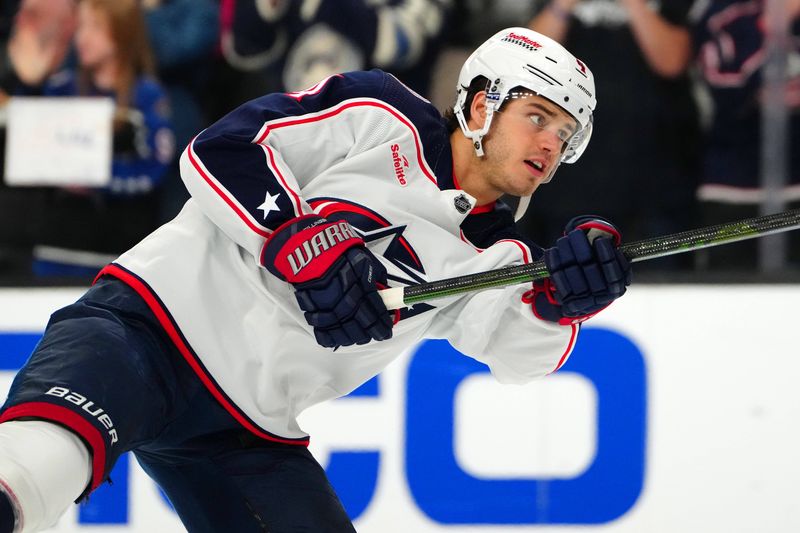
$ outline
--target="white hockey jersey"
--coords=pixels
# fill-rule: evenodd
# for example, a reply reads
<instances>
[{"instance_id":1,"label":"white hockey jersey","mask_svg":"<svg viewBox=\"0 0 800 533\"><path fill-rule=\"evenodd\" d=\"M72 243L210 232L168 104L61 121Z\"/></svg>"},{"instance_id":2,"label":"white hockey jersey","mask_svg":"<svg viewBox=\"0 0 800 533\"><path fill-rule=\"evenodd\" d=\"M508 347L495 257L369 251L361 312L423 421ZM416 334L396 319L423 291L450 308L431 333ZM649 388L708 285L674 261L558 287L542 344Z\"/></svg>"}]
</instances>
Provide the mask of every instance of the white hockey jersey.
<instances>
[{"instance_id":1,"label":"white hockey jersey","mask_svg":"<svg viewBox=\"0 0 800 533\"><path fill-rule=\"evenodd\" d=\"M181 156L181 175L192 197L181 213L103 271L127 282L145 298L175 344L209 390L242 425L263 438L301 444L308 442L295 417L307 407L346 394L377 374L398 355L424 338L445 338L459 351L487 364L500 382L521 383L553 372L563 364L574 346L578 325L563 326L538 319L521 297L530 286L520 285L446 298L399 311L391 340L331 350L318 345L295 300L293 287L270 273L261 265L263 248L273 230L294 217L312 212L332 220L347 219L387 269L391 286L428 281L532 261L541 257L541 249L517 235L510 211L501 204L475 207L475 199L459 189L453 168L447 128L437 110L390 75L377 70L334 76L303 92L267 95L242 106L196 136Z\"/></svg>"}]
</instances>

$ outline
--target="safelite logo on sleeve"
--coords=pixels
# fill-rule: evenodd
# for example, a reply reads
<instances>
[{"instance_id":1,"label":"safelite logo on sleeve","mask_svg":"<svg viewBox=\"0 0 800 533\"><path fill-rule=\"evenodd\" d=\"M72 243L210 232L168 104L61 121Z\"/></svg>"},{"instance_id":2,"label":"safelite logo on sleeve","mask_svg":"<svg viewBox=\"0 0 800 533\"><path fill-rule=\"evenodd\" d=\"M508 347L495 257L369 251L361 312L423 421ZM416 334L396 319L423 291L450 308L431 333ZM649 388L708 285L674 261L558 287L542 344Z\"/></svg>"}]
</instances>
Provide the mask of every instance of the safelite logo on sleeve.
<instances>
[{"instance_id":1,"label":"safelite logo on sleeve","mask_svg":"<svg viewBox=\"0 0 800 533\"><path fill-rule=\"evenodd\" d=\"M391 148L393 165L393 169L396 177L401 186L407 186L406 169L409 168L409 162L406 156L400 153L400 148L398 144L392 144Z\"/></svg>"}]
</instances>

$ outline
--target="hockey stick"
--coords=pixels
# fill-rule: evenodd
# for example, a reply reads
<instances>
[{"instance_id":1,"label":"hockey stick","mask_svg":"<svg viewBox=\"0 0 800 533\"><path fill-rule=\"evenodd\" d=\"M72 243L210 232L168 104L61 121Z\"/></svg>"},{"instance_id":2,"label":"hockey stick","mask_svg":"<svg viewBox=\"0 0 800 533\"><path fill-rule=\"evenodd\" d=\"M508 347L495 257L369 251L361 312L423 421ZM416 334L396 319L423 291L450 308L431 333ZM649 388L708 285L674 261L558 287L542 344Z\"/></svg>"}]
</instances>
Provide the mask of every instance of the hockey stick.
<instances>
[{"instance_id":1,"label":"hockey stick","mask_svg":"<svg viewBox=\"0 0 800 533\"><path fill-rule=\"evenodd\" d=\"M800 209L747 219L736 222L706 227L622 245L620 249L631 262L637 262L687 252L800 228ZM548 277L548 272L543 259L528 264L511 266L488 271L403 287L385 289L378 292L389 310L397 309L418 303L448 296L490 288L522 283Z\"/></svg>"}]
</instances>

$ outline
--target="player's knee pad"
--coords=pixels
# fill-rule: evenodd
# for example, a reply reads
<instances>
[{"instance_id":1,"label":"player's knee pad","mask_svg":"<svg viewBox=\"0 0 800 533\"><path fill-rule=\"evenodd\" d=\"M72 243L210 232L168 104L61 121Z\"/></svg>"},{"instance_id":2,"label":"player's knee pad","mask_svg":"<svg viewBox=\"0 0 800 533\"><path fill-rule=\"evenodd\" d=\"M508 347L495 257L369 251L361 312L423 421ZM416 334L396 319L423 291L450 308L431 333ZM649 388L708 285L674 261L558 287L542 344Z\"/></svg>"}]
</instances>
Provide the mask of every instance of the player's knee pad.
<instances>
[{"instance_id":1,"label":"player's knee pad","mask_svg":"<svg viewBox=\"0 0 800 533\"><path fill-rule=\"evenodd\" d=\"M23 533L37 531L52 526L85 489L91 478L91 464L88 450L81 439L69 430L55 424L39 420L9 421L0 425L0 489L7 497L16 526L15 531Z\"/></svg>"}]
</instances>

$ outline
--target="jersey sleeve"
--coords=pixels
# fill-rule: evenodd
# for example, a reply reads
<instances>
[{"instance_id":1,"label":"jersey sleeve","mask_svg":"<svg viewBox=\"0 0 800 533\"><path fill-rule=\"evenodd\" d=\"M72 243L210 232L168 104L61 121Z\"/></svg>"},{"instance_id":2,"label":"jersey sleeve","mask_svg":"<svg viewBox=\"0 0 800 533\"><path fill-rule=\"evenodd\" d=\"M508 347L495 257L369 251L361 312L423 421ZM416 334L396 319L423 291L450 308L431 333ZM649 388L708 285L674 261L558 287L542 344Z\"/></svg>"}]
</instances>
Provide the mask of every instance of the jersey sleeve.
<instances>
[{"instance_id":1,"label":"jersey sleeve","mask_svg":"<svg viewBox=\"0 0 800 533\"><path fill-rule=\"evenodd\" d=\"M543 320L535 316L525 294L529 288L528 283L502 288L485 290L462 297L439 311L428 333L430 338L446 338L458 351L487 365L496 379L502 383L525 383L556 371L567 361L574 347L580 328L579 324L561 325Z\"/></svg>"},{"instance_id":2,"label":"jersey sleeve","mask_svg":"<svg viewBox=\"0 0 800 533\"><path fill-rule=\"evenodd\" d=\"M388 107L378 99L388 75L379 71L330 76L305 91L271 94L244 104L194 138L181 156L181 176L189 192L207 216L233 240L260 261L263 246L275 230L288 221L313 212L303 196L303 188L319 175L339 162L381 142L385 126Z\"/></svg>"},{"instance_id":3,"label":"jersey sleeve","mask_svg":"<svg viewBox=\"0 0 800 533\"><path fill-rule=\"evenodd\" d=\"M579 324L561 325L536 318L523 295L529 288L525 285L482 291L461 299L438 313L434 327L430 330L434 337L447 339L458 351L487 365L496 379L502 383L525 383L556 371L566 362L574 347L580 328Z\"/></svg>"},{"instance_id":4,"label":"jersey sleeve","mask_svg":"<svg viewBox=\"0 0 800 533\"><path fill-rule=\"evenodd\" d=\"M460 352L486 364L498 381L505 383L524 383L558 370L566 361L573 350L580 325L561 325L543 320L535 316L524 294L531 288L528 283L481 291L461 297L439 311L430 331L433 337L446 339ZM480 264L472 268L477 272L515 264L528 263L542 258L543 249L518 233L509 210L499 205L493 211L467 217L462 226L462 238L480 252Z\"/></svg>"}]
</instances>

